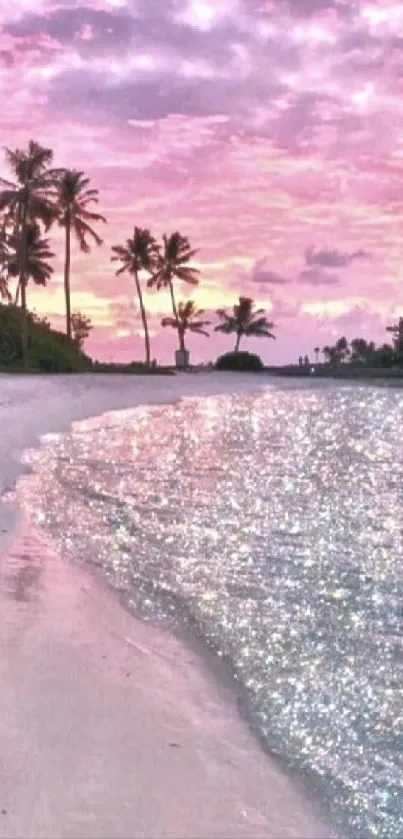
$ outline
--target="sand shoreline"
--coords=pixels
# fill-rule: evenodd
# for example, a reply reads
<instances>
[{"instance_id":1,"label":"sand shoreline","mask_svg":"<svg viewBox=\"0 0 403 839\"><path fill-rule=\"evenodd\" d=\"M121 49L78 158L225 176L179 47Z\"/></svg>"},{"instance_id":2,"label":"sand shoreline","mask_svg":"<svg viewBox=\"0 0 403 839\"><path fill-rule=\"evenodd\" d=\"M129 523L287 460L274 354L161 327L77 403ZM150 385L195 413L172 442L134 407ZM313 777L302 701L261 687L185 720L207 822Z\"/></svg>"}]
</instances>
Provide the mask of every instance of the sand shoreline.
<instances>
[{"instance_id":1,"label":"sand shoreline","mask_svg":"<svg viewBox=\"0 0 403 839\"><path fill-rule=\"evenodd\" d=\"M121 607L115 593L92 574L59 560L43 537L24 519L16 532L17 515L10 505L0 504L0 607L2 615L0 727L0 837L82 838L156 837L250 837L319 837L332 835L303 793L263 751L239 715L234 687L215 677L207 660L182 639L138 620ZM160 380L129 380L125 377L48 377L40 381L18 377L0 377L0 415L6 430L0 445L0 488L3 492L23 470L17 458L22 450L34 446L41 434L67 429L74 420L140 404L171 401L186 396L259 389L264 382L246 377L199 375Z\"/></svg>"}]
</instances>

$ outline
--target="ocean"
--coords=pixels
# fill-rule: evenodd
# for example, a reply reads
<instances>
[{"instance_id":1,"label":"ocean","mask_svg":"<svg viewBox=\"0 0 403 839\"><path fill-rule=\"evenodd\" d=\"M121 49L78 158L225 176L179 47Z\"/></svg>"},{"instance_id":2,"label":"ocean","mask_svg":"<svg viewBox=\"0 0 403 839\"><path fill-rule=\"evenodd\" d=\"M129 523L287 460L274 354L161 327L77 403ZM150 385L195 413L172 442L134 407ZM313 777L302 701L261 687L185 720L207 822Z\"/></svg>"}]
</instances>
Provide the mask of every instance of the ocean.
<instances>
[{"instance_id":1,"label":"ocean","mask_svg":"<svg viewBox=\"0 0 403 839\"><path fill-rule=\"evenodd\" d=\"M351 838L403 836L403 447L401 441L403 390L326 382L298 386L271 380L269 388L253 393L185 399L175 403L114 412L75 424L70 433L45 436L40 447L23 456L31 471L20 479L15 495L32 517L52 538L63 557L96 566L142 619L194 632L229 665L242 688L249 717L272 752L306 778Z\"/></svg>"}]
</instances>

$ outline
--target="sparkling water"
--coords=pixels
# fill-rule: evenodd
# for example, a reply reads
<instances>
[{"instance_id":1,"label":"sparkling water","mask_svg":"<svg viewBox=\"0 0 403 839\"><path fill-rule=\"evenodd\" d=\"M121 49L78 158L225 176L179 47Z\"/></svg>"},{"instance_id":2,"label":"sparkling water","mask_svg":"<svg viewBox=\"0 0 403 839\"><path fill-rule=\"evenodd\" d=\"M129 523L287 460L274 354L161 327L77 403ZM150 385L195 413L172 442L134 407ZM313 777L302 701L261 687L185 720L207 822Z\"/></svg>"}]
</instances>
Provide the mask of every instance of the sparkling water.
<instances>
[{"instance_id":1,"label":"sparkling water","mask_svg":"<svg viewBox=\"0 0 403 839\"><path fill-rule=\"evenodd\" d=\"M21 480L17 495L37 521L53 535L64 556L83 559L101 568L112 583L144 618L175 625L186 623L224 658L245 690L249 713L272 749L319 784L336 816L342 816L352 837L394 837L403 836L403 466L402 427L403 393L397 389L318 383L298 389L278 385L260 393L184 400L173 405L137 408L78 423L68 435L47 436L41 448L26 455L34 472Z\"/></svg>"}]
</instances>

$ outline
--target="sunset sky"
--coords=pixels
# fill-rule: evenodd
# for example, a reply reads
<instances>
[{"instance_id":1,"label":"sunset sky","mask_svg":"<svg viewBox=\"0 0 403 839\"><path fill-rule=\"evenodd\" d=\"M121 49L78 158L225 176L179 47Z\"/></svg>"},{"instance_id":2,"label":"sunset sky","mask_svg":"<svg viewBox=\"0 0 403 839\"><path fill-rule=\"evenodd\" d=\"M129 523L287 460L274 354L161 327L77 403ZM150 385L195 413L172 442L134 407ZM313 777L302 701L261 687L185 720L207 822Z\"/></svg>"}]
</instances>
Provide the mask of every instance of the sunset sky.
<instances>
[{"instance_id":1,"label":"sunset sky","mask_svg":"<svg viewBox=\"0 0 403 839\"><path fill-rule=\"evenodd\" d=\"M276 324L277 341L250 341L248 347L274 363L292 360L343 335L386 340L385 326L403 312L403 3L386 0L289 0L59 0L0 0L1 146L23 146L31 138L55 150L55 164L84 169L100 192L99 210L109 221L101 230L105 245L85 257L74 250L72 265L73 306L91 316L95 327L87 349L99 358L124 360L143 357L143 343L131 278L114 277L115 265L110 263L110 246L128 238L134 225L150 227L156 236L179 229L197 249L202 282L192 297L208 310L233 304L240 292L253 297ZM50 237L57 255L55 274L47 290L28 291L31 305L62 327L62 235L52 231ZM153 356L171 362L176 338L159 327L160 318L170 309L167 295L154 293L146 297L151 319ZM232 338L216 335L211 339L189 338L193 361L209 360L232 344ZM189 296L189 290L180 288L179 297Z\"/></svg>"}]
</instances>

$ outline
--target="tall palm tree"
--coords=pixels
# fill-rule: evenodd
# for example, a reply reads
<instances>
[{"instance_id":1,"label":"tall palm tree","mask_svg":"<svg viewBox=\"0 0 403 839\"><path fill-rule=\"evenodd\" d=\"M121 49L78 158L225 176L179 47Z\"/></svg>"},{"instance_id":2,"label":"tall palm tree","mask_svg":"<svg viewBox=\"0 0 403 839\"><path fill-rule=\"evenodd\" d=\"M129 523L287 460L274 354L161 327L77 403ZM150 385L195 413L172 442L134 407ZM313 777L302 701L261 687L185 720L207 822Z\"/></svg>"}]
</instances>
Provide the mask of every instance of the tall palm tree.
<instances>
[{"instance_id":1,"label":"tall palm tree","mask_svg":"<svg viewBox=\"0 0 403 839\"><path fill-rule=\"evenodd\" d=\"M32 222L39 220L43 222L48 230L55 217L54 206L52 200L52 190L55 186L57 174L56 170L50 169L53 159L53 152L31 140L28 145L27 149L5 150L6 161L14 176L13 182L0 177L0 211L4 212L5 219L14 225L15 229L19 236L18 271L19 284L21 291L22 325L22 352L24 361L27 362L28 348L28 325L26 299L27 226Z\"/></svg>"},{"instance_id":2,"label":"tall palm tree","mask_svg":"<svg viewBox=\"0 0 403 839\"><path fill-rule=\"evenodd\" d=\"M400 317L397 323L386 327L386 331L393 333L394 337L393 341L395 350L398 360L403 359L403 318Z\"/></svg>"},{"instance_id":3,"label":"tall palm tree","mask_svg":"<svg viewBox=\"0 0 403 839\"><path fill-rule=\"evenodd\" d=\"M143 327L145 343L146 364L149 368L151 360L150 342L147 318L139 276L141 271L146 271L151 274L157 269L159 249L156 241L148 229L145 229L135 226L132 238L127 239L125 245L117 245L112 247L113 255L110 261L117 261L121 263L121 267L116 272L116 277L125 272L130 273L134 278L137 294Z\"/></svg>"},{"instance_id":4,"label":"tall palm tree","mask_svg":"<svg viewBox=\"0 0 403 839\"><path fill-rule=\"evenodd\" d=\"M65 230L65 248L64 283L66 310L66 333L70 339L72 335L71 313L70 273L71 253L71 233L73 232L82 252L87 253L91 250L87 240L87 236L91 237L99 247L103 241L89 224L95 222L106 222L105 216L91 211L87 207L92 203L97 203L99 193L97 189L89 188L90 180L80 171L67 169L62 172L57 190L57 206L59 223Z\"/></svg>"},{"instance_id":5,"label":"tall palm tree","mask_svg":"<svg viewBox=\"0 0 403 839\"><path fill-rule=\"evenodd\" d=\"M316 347L314 348L315 358L315 364L318 364L319 360L320 347Z\"/></svg>"},{"instance_id":6,"label":"tall palm tree","mask_svg":"<svg viewBox=\"0 0 403 839\"><path fill-rule=\"evenodd\" d=\"M274 339L275 335L271 332L275 325L264 316L264 309L254 310L254 301L250 298L240 296L239 303L234 305L230 314L224 310L218 310L217 313L222 322L215 327L215 331L223 332L225 334L236 334L235 352L239 351L240 342L242 337L266 337Z\"/></svg>"},{"instance_id":7,"label":"tall palm tree","mask_svg":"<svg viewBox=\"0 0 403 839\"><path fill-rule=\"evenodd\" d=\"M157 267L152 276L147 283L149 287L156 287L157 290L164 289L169 289L171 299L173 315L175 320L179 341L181 340L180 335L180 325L174 290L174 280L178 280L193 285L197 285L199 281L198 276L200 272L195 268L189 265L190 260L193 258L197 251L191 248L188 238L178 232L174 232L169 236L163 234L163 244L162 249L159 253Z\"/></svg>"},{"instance_id":8,"label":"tall palm tree","mask_svg":"<svg viewBox=\"0 0 403 839\"><path fill-rule=\"evenodd\" d=\"M350 357L350 351L349 344L346 338L343 336L337 340L335 347L336 349L338 360L343 363Z\"/></svg>"},{"instance_id":9,"label":"tall palm tree","mask_svg":"<svg viewBox=\"0 0 403 839\"><path fill-rule=\"evenodd\" d=\"M48 239L42 237L41 229L37 223L30 222L26 227L25 236L25 278L24 282L25 288L25 302L26 300L26 289L29 279L32 279L36 285L45 286L53 273L53 268L49 261L54 258L55 254L50 249ZM9 276L18 278L15 301L17 306L20 290L22 294L22 286L19 275L20 271L19 258L21 233L10 236L9 243L11 253L8 262L8 270Z\"/></svg>"},{"instance_id":10,"label":"tall palm tree","mask_svg":"<svg viewBox=\"0 0 403 839\"><path fill-rule=\"evenodd\" d=\"M191 332L195 334L200 334L209 337L209 333L205 329L210 325L210 321L203 319L206 310L196 308L194 301L190 300L185 302L179 302L177 309L177 319L174 317L164 317L161 321L162 327L172 327L178 331L179 343L180 350L186 352L185 339L186 332Z\"/></svg>"}]
</instances>

